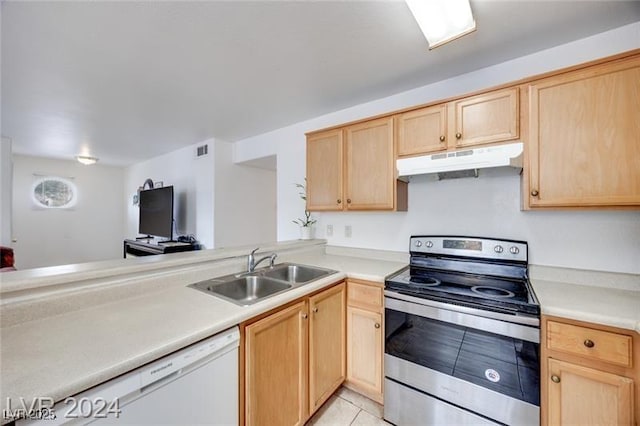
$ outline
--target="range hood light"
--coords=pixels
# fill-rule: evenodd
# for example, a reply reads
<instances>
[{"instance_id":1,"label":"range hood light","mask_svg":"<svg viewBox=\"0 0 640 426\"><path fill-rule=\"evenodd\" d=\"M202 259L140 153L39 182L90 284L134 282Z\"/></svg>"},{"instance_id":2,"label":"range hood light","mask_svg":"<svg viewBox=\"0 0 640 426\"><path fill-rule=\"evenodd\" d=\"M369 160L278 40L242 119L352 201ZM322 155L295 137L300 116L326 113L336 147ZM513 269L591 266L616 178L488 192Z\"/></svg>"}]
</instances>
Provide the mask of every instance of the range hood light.
<instances>
[{"instance_id":1,"label":"range hood light","mask_svg":"<svg viewBox=\"0 0 640 426\"><path fill-rule=\"evenodd\" d=\"M523 142L516 142L514 143L484 147L451 152L444 152L436 154L405 158L398 159L396 163L398 171L400 177L406 176L437 173L458 171L489 168L508 167L522 169Z\"/></svg>"}]
</instances>

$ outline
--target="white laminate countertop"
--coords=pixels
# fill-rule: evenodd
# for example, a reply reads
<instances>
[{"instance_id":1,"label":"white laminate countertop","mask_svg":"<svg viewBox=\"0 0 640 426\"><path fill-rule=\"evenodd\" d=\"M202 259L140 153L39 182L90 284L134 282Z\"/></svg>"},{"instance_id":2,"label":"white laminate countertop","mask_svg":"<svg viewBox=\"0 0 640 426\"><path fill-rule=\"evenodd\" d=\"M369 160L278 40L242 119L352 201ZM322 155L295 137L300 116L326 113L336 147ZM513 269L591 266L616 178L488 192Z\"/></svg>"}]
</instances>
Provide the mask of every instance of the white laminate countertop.
<instances>
[{"instance_id":1,"label":"white laminate countertop","mask_svg":"<svg viewBox=\"0 0 640 426\"><path fill-rule=\"evenodd\" d=\"M336 274L264 300L252 306L242 307L188 287L191 283L241 270L247 251L243 249L221 250L217 252L168 255L164 260L160 255L155 258L95 264L96 269L86 266L70 267L65 278L48 270L18 273L1 285L3 323L0 329L0 399L4 409L8 397L17 402L22 396L27 402L37 397L50 397L57 401L78 393L279 306L335 283L346 277L383 283L385 277L406 266L405 254L385 253L361 249L328 247L318 241L309 243L280 243L267 248L280 254L279 260L335 269ZM531 282L540 302L542 313L640 331L640 276L531 266ZM37 306L39 315L33 315L21 307L26 304ZM47 304L58 305L44 310Z\"/></svg>"},{"instance_id":2,"label":"white laminate countertop","mask_svg":"<svg viewBox=\"0 0 640 426\"><path fill-rule=\"evenodd\" d=\"M5 409L7 397L17 403L22 396L27 402L37 397L50 397L58 401L92 387L281 305L349 277L380 282L388 275L403 267L407 263L316 253L289 254L285 260L337 270L333 275L299 287L247 307L239 306L186 286L188 281L152 292L55 315L23 322L0 328L0 353L2 382L0 386L0 398Z\"/></svg>"},{"instance_id":3,"label":"white laminate countertop","mask_svg":"<svg viewBox=\"0 0 640 426\"><path fill-rule=\"evenodd\" d=\"M626 329L633 330L640 334L640 291L606 287L590 286L562 282L534 279L530 279L540 303L542 314L550 315Z\"/></svg>"}]
</instances>

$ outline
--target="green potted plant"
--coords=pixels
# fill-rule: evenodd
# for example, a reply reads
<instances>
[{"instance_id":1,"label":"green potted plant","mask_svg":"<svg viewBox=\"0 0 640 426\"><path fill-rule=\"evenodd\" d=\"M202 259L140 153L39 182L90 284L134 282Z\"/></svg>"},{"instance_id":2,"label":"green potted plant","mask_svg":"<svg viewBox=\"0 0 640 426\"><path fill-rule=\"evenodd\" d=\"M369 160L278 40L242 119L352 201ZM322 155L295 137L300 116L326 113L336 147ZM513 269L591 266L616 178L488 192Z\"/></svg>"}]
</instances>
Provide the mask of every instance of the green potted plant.
<instances>
[{"instance_id":1,"label":"green potted plant","mask_svg":"<svg viewBox=\"0 0 640 426\"><path fill-rule=\"evenodd\" d=\"M292 221L292 222L300 226L300 239L305 240L313 239L314 235L313 226L318 220L311 218L311 212L306 209L306 177L305 179L305 184L296 183L295 185L299 190L299 195L301 199L305 202L304 218L299 218Z\"/></svg>"}]
</instances>

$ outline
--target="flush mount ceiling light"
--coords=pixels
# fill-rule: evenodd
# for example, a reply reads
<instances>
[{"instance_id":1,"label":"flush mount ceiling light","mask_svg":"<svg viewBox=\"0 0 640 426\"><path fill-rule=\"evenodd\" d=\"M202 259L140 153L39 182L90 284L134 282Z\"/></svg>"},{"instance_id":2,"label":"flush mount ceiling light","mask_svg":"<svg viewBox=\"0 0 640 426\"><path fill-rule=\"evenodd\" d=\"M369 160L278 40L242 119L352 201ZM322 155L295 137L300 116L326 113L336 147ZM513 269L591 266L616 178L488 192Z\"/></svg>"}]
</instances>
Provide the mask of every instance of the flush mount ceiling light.
<instances>
[{"instance_id":1,"label":"flush mount ceiling light","mask_svg":"<svg viewBox=\"0 0 640 426\"><path fill-rule=\"evenodd\" d=\"M473 18L469 0L405 0L407 4L429 44L429 49L435 48L476 30L476 24Z\"/></svg>"},{"instance_id":2,"label":"flush mount ceiling light","mask_svg":"<svg viewBox=\"0 0 640 426\"><path fill-rule=\"evenodd\" d=\"M98 158L89 156L77 155L79 156L76 156L77 161L85 165L91 165L95 164L98 160Z\"/></svg>"}]
</instances>

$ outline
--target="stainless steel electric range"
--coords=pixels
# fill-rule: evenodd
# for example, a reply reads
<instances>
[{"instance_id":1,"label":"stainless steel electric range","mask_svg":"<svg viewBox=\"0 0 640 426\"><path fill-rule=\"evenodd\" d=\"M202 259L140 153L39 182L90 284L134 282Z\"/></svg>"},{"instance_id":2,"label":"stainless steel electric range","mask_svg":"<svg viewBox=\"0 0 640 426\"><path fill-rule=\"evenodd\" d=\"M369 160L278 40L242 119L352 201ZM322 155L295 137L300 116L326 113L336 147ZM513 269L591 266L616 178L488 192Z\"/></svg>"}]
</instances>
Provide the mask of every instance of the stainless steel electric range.
<instances>
[{"instance_id":1,"label":"stainless steel electric range","mask_svg":"<svg viewBox=\"0 0 640 426\"><path fill-rule=\"evenodd\" d=\"M526 242L472 237L444 236L412 236L410 240L410 265L387 279L385 285L385 394L384 419L396 425L488 424L539 425L539 370L540 312L538 302L528 280L528 247Z\"/></svg>"}]
</instances>

